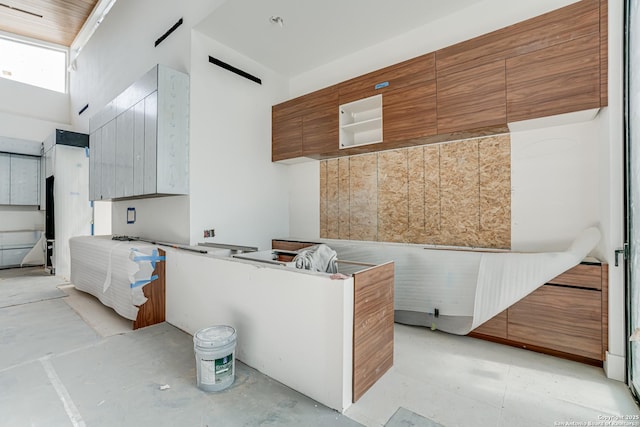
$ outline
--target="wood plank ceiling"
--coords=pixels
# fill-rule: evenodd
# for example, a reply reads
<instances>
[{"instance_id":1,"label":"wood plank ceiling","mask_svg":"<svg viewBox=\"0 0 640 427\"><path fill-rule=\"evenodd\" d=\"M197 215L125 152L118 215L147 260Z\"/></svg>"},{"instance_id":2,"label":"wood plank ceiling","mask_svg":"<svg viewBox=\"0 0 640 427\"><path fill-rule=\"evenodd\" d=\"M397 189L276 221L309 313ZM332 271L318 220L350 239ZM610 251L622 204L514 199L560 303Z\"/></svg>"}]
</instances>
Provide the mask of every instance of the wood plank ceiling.
<instances>
[{"instance_id":1,"label":"wood plank ceiling","mask_svg":"<svg viewBox=\"0 0 640 427\"><path fill-rule=\"evenodd\" d=\"M11 33L39 40L69 47L91 13L98 0L0 0L0 31Z\"/></svg>"}]
</instances>

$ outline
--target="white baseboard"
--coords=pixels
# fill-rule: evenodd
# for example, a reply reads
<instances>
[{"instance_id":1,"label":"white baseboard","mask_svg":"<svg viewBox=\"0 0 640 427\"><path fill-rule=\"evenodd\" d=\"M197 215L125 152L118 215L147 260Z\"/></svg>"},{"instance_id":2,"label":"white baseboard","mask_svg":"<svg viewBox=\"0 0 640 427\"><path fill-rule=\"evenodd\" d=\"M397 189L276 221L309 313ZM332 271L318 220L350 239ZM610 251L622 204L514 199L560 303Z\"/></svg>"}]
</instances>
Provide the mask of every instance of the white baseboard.
<instances>
[{"instance_id":1,"label":"white baseboard","mask_svg":"<svg viewBox=\"0 0 640 427\"><path fill-rule=\"evenodd\" d=\"M604 362L603 367L608 378L611 379L623 382L625 381L626 369L625 356L618 355L607 352L606 355L606 359Z\"/></svg>"}]
</instances>

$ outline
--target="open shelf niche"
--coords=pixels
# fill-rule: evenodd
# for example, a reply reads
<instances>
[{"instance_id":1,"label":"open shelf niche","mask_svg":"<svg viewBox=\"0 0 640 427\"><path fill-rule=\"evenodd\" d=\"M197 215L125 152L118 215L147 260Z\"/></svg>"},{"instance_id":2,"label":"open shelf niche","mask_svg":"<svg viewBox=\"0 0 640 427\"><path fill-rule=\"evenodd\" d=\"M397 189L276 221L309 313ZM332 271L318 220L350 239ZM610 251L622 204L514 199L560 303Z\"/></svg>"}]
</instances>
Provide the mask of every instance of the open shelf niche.
<instances>
[{"instance_id":1,"label":"open shelf niche","mask_svg":"<svg viewBox=\"0 0 640 427\"><path fill-rule=\"evenodd\" d=\"M340 128L339 149L369 144L378 143L383 140L382 125L382 93L371 97L344 104L339 106Z\"/></svg>"}]
</instances>

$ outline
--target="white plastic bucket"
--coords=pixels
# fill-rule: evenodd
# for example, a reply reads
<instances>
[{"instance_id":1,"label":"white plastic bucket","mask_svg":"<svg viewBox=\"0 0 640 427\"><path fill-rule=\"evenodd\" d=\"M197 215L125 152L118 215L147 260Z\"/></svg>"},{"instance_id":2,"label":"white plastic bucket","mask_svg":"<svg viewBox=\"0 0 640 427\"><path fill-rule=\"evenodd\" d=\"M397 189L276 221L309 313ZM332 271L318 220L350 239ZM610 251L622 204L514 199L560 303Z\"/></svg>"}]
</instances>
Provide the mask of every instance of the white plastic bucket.
<instances>
[{"instance_id":1,"label":"white plastic bucket","mask_svg":"<svg viewBox=\"0 0 640 427\"><path fill-rule=\"evenodd\" d=\"M197 386L204 391L220 391L230 386L234 382L235 376L235 360L234 355L236 343L236 332L233 327L224 325L220 325L202 329L196 332L194 336L194 350L196 359L197 375Z\"/></svg>"}]
</instances>

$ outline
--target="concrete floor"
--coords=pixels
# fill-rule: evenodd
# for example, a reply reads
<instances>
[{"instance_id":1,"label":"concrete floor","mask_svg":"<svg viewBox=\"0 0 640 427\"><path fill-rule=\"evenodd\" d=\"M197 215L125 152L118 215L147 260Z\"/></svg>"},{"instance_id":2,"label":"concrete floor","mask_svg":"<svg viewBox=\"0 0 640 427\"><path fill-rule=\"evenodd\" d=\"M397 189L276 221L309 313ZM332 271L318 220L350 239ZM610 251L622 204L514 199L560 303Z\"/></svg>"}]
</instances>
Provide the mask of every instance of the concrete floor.
<instances>
[{"instance_id":1,"label":"concrete floor","mask_svg":"<svg viewBox=\"0 0 640 427\"><path fill-rule=\"evenodd\" d=\"M38 273L33 277L40 285L30 286L29 297L0 309L0 425L5 426L287 426L356 426L360 424L314 401L237 361L235 383L223 392L207 393L197 389L192 337L166 323L138 330L103 337L78 315L65 300L66 296L54 292L60 281L50 276L48 285ZM13 272L0 272L0 295L19 295L24 282L17 277L5 278ZM162 390L163 385L169 385L170 389Z\"/></svg>"},{"instance_id":2,"label":"concrete floor","mask_svg":"<svg viewBox=\"0 0 640 427\"><path fill-rule=\"evenodd\" d=\"M191 336L166 323L132 332L128 324L93 298L68 287L58 278L45 275L40 269L0 270L0 426L335 426L429 426L520 427L555 426L570 422L597 425L605 416L640 415L625 384L605 378L602 369L467 337L455 336L423 328L395 325L395 366L342 416L237 361L235 384L221 393L204 393L195 386L195 361ZM629 426L640 426L640 422L633 421ZM166 390L159 389L164 384L171 386Z\"/></svg>"}]
</instances>

